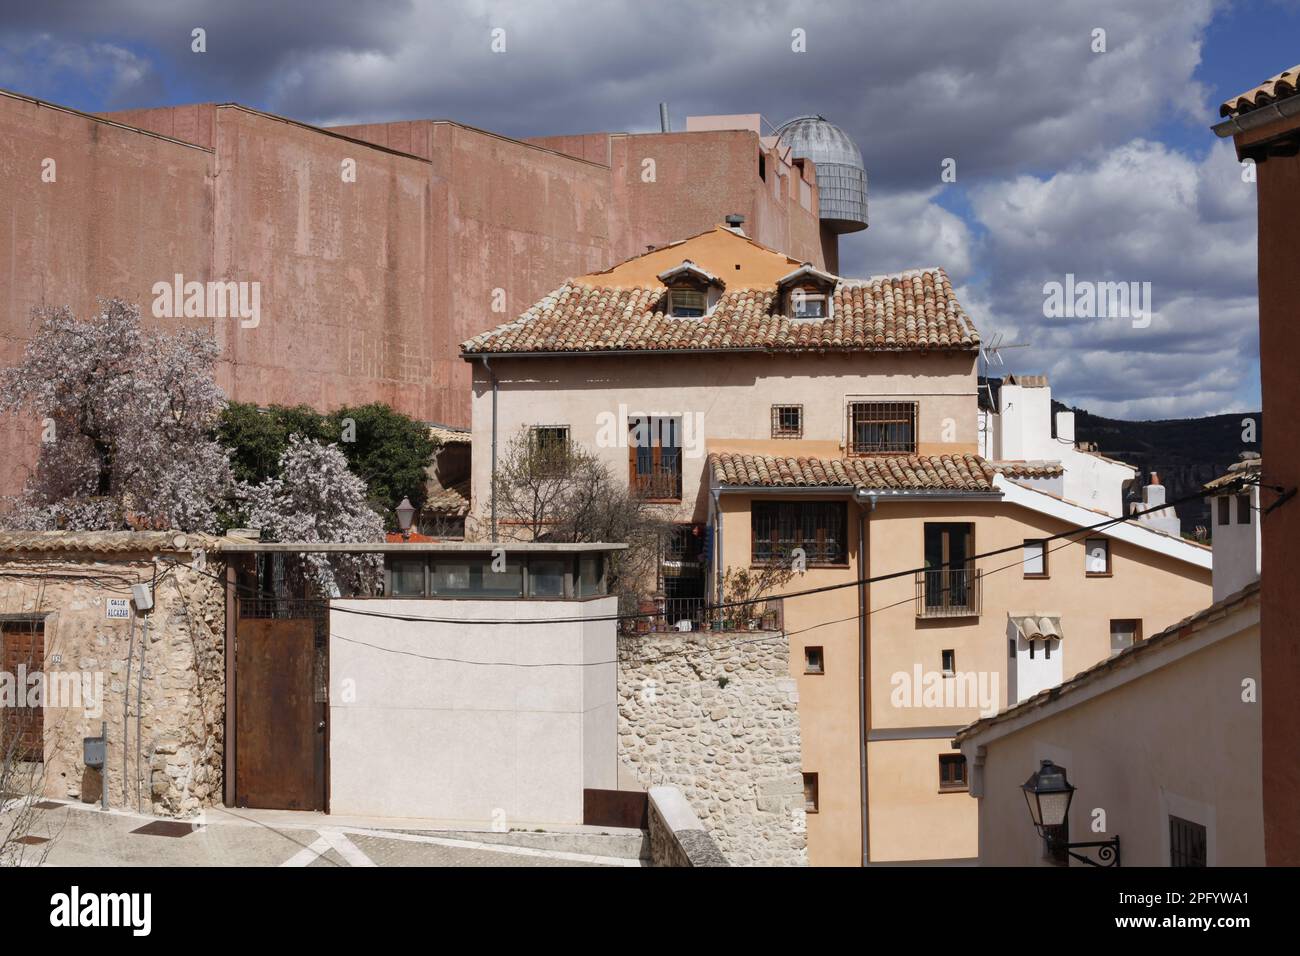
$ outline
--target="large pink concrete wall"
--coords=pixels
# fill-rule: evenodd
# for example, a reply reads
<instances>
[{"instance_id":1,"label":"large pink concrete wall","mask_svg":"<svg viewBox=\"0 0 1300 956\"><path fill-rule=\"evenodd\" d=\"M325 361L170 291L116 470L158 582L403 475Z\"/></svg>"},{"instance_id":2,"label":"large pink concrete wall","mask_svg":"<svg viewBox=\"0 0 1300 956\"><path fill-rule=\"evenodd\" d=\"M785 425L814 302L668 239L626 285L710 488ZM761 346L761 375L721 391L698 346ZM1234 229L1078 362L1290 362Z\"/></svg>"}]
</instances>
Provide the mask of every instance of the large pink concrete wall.
<instances>
[{"instance_id":1,"label":"large pink concrete wall","mask_svg":"<svg viewBox=\"0 0 1300 956\"><path fill-rule=\"evenodd\" d=\"M806 241L810 231L815 231L816 205L806 212L799 208L796 196L792 206L788 194L777 200L770 170L766 182L759 175L760 139L750 131L725 130L704 132L616 135L611 139L614 211L610 227L613 263L643 252L648 245L659 245L715 227L731 212L746 216L745 231L758 242L799 259L822 265L821 243ZM648 175L647 160L653 160L653 178ZM792 229L792 219L800 224Z\"/></svg>"},{"instance_id":2,"label":"large pink concrete wall","mask_svg":"<svg viewBox=\"0 0 1300 956\"><path fill-rule=\"evenodd\" d=\"M749 131L566 137L527 144L447 121L408 121L324 130L232 105L204 104L136 110L95 118L16 96L0 95L0 295L6 309L0 329L0 361L14 362L29 336L26 317L37 303L68 304L84 316L99 295L122 295L150 311L153 283L173 278L259 283L262 315L256 328L243 328L236 319L192 320L212 331L223 348L218 380L232 398L259 403L305 403L322 408L380 400L421 419L468 426L470 416L470 369L459 359L459 343L518 314L571 276L598 271L645 250L711 228L730 212L742 213L757 241L820 264L815 211L800 205L797 181L780 191L758 176L759 139ZM20 422L3 425L12 453L0 467L0 494L16 491L35 454L34 432ZM58 184L40 183L41 160L48 156L58 161ZM641 160L656 161L654 181L643 182ZM341 175L344 160L356 162L355 182Z\"/></svg>"},{"instance_id":3,"label":"large pink concrete wall","mask_svg":"<svg viewBox=\"0 0 1300 956\"><path fill-rule=\"evenodd\" d=\"M236 107L218 107L215 131L219 179L214 241L214 271L220 278L261 283L261 322L256 328L244 328L237 322L217 323L217 336L226 359L229 392L235 398L266 403L305 403L321 408L380 400L420 418L437 418L444 395L434 366L436 348L429 333L435 313L428 267L435 232L433 187L427 162ZM355 163L355 182L343 176L347 163Z\"/></svg>"},{"instance_id":4,"label":"large pink concrete wall","mask_svg":"<svg viewBox=\"0 0 1300 956\"><path fill-rule=\"evenodd\" d=\"M91 315L98 297L118 296L137 303L149 318L153 284L179 273L202 282L210 278L214 207L214 153L16 95L0 94L0 338L0 364L8 366L19 360L32 332L31 309L42 305L71 307L78 316ZM36 456L38 432L33 421L0 420L0 495L18 492ZM55 181L42 182L42 163L53 159Z\"/></svg>"}]
</instances>

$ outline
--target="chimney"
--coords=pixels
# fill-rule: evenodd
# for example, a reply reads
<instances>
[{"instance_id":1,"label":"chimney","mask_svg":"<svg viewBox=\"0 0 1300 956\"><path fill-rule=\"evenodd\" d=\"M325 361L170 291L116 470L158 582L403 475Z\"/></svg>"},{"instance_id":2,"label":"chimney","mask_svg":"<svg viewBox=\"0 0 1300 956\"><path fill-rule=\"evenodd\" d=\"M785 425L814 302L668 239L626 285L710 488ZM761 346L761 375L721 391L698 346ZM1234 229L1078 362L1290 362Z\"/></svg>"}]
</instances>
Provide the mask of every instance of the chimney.
<instances>
[{"instance_id":1,"label":"chimney","mask_svg":"<svg viewBox=\"0 0 1300 956\"><path fill-rule=\"evenodd\" d=\"M725 216L725 224L728 229L740 235L744 235L742 227L745 221L745 215L734 213Z\"/></svg>"},{"instance_id":2,"label":"chimney","mask_svg":"<svg viewBox=\"0 0 1300 956\"><path fill-rule=\"evenodd\" d=\"M667 102L660 102L659 107L661 127L661 132L666 133L671 132L671 129Z\"/></svg>"}]
</instances>

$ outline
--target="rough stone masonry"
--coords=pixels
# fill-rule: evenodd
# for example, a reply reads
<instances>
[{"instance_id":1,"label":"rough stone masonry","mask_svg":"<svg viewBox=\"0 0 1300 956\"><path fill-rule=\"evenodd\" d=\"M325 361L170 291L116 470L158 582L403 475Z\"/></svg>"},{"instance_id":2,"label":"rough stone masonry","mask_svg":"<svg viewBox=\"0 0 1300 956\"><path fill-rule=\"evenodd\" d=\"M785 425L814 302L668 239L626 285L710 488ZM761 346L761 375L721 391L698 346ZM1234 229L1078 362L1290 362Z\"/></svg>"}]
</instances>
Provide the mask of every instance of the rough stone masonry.
<instances>
[{"instance_id":1,"label":"rough stone masonry","mask_svg":"<svg viewBox=\"0 0 1300 956\"><path fill-rule=\"evenodd\" d=\"M107 781L109 806L177 817L191 816L221 800L224 745L224 696L225 606L219 564L197 568L195 552L203 543L192 536L184 548L157 546L161 533L83 533L63 539L62 532L0 534L0 615L6 627L43 625L44 674L51 683L76 677L84 688L101 688L77 702L58 701L43 711L44 754L43 791L46 796L98 801L103 777L83 764L82 739L101 735L101 722L107 722ZM154 606L145 616L129 604L125 617L108 617L108 601L129 599L131 583L153 584ZM79 550L91 534L96 551Z\"/></svg>"},{"instance_id":2,"label":"rough stone masonry","mask_svg":"<svg viewBox=\"0 0 1300 956\"><path fill-rule=\"evenodd\" d=\"M672 632L620 636L618 674L620 763L644 787L670 784L677 787L732 865L807 865L805 816L802 791L800 726L796 682L789 674L788 642L783 633L749 632Z\"/></svg>"}]
</instances>

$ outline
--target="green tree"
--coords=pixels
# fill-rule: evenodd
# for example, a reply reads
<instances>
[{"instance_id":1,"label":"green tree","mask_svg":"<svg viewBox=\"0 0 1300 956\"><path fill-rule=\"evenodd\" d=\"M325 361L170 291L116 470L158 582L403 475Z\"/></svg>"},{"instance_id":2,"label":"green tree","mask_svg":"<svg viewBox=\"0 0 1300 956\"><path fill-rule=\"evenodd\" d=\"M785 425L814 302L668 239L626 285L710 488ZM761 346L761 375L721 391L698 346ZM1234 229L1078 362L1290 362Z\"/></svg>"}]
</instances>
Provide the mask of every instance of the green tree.
<instances>
[{"instance_id":1,"label":"green tree","mask_svg":"<svg viewBox=\"0 0 1300 956\"><path fill-rule=\"evenodd\" d=\"M340 408L326 415L306 406L271 406L263 410L251 404L232 402L224 410L216 433L219 441L230 450L231 467L237 480L255 484L280 477L280 463L293 434L324 444L336 444L346 459L350 471L366 482L370 504L394 526L396 505L406 496L418 510L426 501L427 471L438 446L424 425L382 403Z\"/></svg>"},{"instance_id":2,"label":"green tree","mask_svg":"<svg viewBox=\"0 0 1300 956\"><path fill-rule=\"evenodd\" d=\"M372 506L384 513L391 525L395 520L394 508L407 496L419 512L427 500L427 472L439 443L430 436L428 427L382 403L371 404L341 408L330 414L333 438L348 460L350 469L368 484Z\"/></svg>"}]
</instances>

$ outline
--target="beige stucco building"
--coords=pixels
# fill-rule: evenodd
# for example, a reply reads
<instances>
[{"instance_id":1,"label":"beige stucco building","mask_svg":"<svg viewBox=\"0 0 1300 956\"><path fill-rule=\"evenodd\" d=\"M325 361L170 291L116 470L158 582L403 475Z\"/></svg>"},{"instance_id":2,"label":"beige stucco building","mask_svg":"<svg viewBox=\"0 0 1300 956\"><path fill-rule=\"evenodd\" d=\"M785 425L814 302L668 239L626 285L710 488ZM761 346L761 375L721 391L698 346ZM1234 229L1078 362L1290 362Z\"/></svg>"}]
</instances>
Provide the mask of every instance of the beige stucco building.
<instances>
[{"instance_id":1,"label":"beige stucco building","mask_svg":"<svg viewBox=\"0 0 1300 956\"><path fill-rule=\"evenodd\" d=\"M971 796L976 797L981 865L1054 865L1032 824L1020 789L1043 759L1066 768L1076 792L1069 808L1068 839L1073 842L1119 839L1123 866L1260 866L1264 864L1258 583L1253 584L1115 657L1089 668L1056 690L963 729L955 738L972 768Z\"/></svg>"},{"instance_id":2,"label":"beige stucco building","mask_svg":"<svg viewBox=\"0 0 1300 956\"><path fill-rule=\"evenodd\" d=\"M979 337L940 268L849 281L760 246L734 227L721 227L565 284L511 323L464 343L463 356L474 365L472 536L510 538L519 532L492 511L493 450L522 433L533 443L582 443L679 523L686 546L669 549L657 582L669 614L688 628L708 620L691 612L691 602L716 601L733 573L786 564L795 573L781 586L791 677L797 680L809 861L815 865L967 859L978 855L977 807L966 795L966 764L950 742L958 728L1071 676L1209 603L1210 550L1039 490L1064 470L1059 462L993 461L980 457L976 365Z\"/></svg>"},{"instance_id":3,"label":"beige stucco building","mask_svg":"<svg viewBox=\"0 0 1300 956\"><path fill-rule=\"evenodd\" d=\"M971 769L970 793L978 807L980 863L990 865L1048 865L1070 862L1059 843L1118 839L1122 866L1264 865L1262 714L1258 499L1262 460L1251 456L1205 486L1215 526L1212 605L995 714L985 716L954 734L953 746L961 749ZM1077 791L1054 854L1031 825L1020 789L1044 759L1064 768ZM1100 862L1098 847L1080 848L1078 858Z\"/></svg>"}]
</instances>

